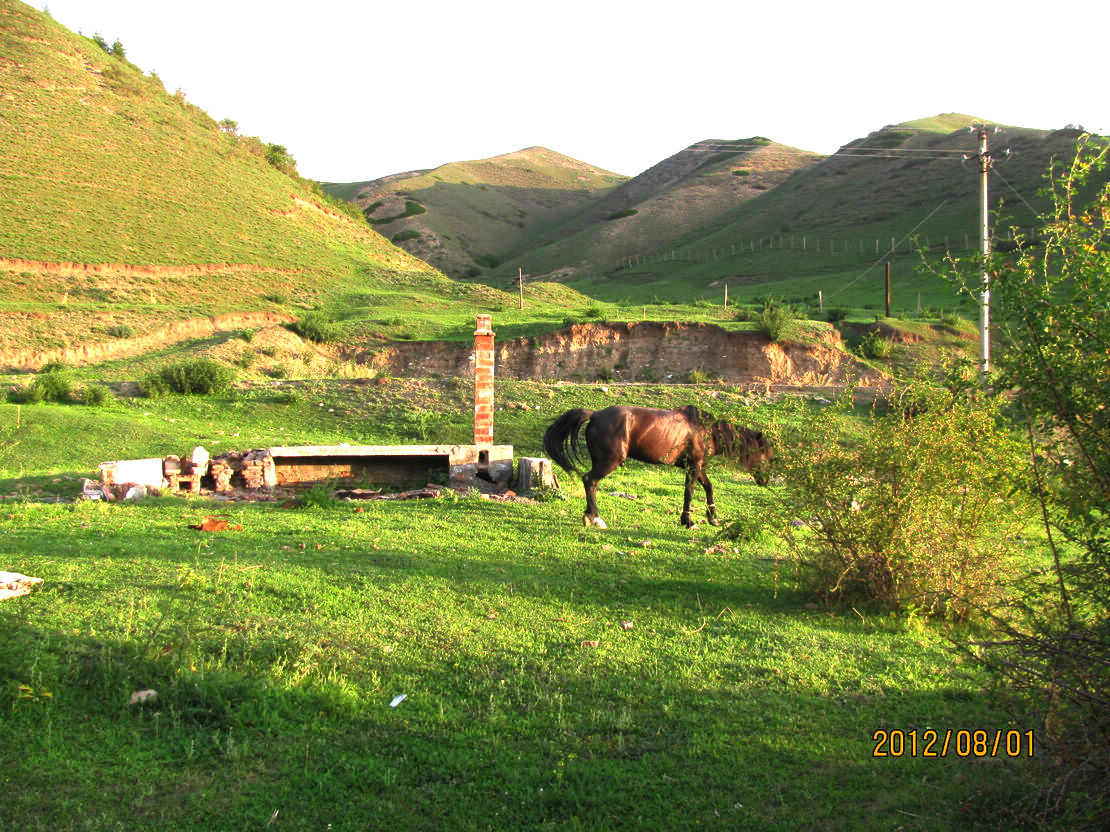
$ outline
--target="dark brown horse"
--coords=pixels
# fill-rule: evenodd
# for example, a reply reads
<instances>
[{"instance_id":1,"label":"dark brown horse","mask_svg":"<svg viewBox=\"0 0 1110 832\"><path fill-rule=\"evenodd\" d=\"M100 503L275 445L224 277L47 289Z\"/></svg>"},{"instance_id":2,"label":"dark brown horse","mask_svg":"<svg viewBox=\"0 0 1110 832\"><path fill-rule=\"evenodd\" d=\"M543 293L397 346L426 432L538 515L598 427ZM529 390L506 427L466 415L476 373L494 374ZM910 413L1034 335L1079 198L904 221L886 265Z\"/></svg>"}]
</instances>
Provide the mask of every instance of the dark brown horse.
<instances>
[{"instance_id":1,"label":"dark brown horse","mask_svg":"<svg viewBox=\"0 0 1110 832\"><path fill-rule=\"evenodd\" d=\"M685 491L681 524L691 527L690 509L695 480L702 485L706 494L708 523L718 525L712 485L705 472L705 459L718 453L738 458L745 469L751 471L758 485L766 485L768 481L767 464L773 453L763 432L743 428L737 429L726 421L710 419L695 407L690 406L669 410L640 407L612 406L596 412L584 409L571 409L555 420L545 431L543 443L546 453L566 471L576 471L585 465L578 436L585 424L585 440L592 467L583 477L586 495L585 526L607 527L598 515L596 496L598 482L630 458L644 462L679 466L685 470Z\"/></svg>"}]
</instances>

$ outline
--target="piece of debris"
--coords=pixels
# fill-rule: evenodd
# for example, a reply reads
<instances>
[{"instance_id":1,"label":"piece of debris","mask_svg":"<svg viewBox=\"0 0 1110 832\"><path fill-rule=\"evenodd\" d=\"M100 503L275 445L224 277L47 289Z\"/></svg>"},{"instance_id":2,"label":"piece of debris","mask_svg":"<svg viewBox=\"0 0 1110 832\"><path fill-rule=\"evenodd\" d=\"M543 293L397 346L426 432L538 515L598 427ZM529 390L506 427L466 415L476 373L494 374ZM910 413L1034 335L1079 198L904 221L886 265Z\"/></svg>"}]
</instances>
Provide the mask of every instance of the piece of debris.
<instances>
[{"instance_id":1,"label":"piece of debris","mask_svg":"<svg viewBox=\"0 0 1110 832\"><path fill-rule=\"evenodd\" d=\"M194 524L189 526L189 528L206 532L215 532L231 530L239 531L243 528L241 524L230 525L228 520L220 517L208 516L199 524Z\"/></svg>"},{"instance_id":2,"label":"piece of debris","mask_svg":"<svg viewBox=\"0 0 1110 832\"><path fill-rule=\"evenodd\" d=\"M407 694L401 694L396 696L391 700L390 705L391 708L396 708L407 698Z\"/></svg>"},{"instance_id":3,"label":"piece of debris","mask_svg":"<svg viewBox=\"0 0 1110 832\"><path fill-rule=\"evenodd\" d=\"M620 629L627 631L633 629L634 625L632 621L624 620L619 622Z\"/></svg>"},{"instance_id":4,"label":"piece of debris","mask_svg":"<svg viewBox=\"0 0 1110 832\"><path fill-rule=\"evenodd\" d=\"M30 594L33 588L43 582L43 578L32 577L12 572L0 571L0 600L5 600Z\"/></svg>"},{"instance_id":5,"label":"piece of debris","mask_svg":"<svg viewBox=\"0 0 1110 832\"><path fill-rule=\"evenodd\" d=\"M609 496L611 496L634 501L639 499L638 496L622 492L615 491L613 492L609 492Z\"/></svg>"},{"instance_id":6,"label":"piece of debris","mask_svg":"<svg viewBox=\"0 0 1110 832\"><path fill-rule=\"evenodd\" d=\"M581 643L581 646L585 648L599 648L599 641L595 640L586 640Z\"/></svg>"},{"instance_id":7,"label":"piece of debris","mask_svg":"<svg viewBox=\"0 0 1110 832\"><path fill-rule=\"evenodd\" d=\"M153 689L146 689L133 692L130 697L129 705L143 704L149 701L156 701L158 697L157 691Z\"/></svg>"},{"instance_id":8,"label":"piece of debris","mask_svg":"<svg viewBox=\"0 0 1110 832\"><path fill-rule=\"evenodd\" d=\"M382 493L381 489L356 489L345 489L337 491L333 494L334 498L340 500L367 500L380 499Z\"/></svg>"}]
</instances>

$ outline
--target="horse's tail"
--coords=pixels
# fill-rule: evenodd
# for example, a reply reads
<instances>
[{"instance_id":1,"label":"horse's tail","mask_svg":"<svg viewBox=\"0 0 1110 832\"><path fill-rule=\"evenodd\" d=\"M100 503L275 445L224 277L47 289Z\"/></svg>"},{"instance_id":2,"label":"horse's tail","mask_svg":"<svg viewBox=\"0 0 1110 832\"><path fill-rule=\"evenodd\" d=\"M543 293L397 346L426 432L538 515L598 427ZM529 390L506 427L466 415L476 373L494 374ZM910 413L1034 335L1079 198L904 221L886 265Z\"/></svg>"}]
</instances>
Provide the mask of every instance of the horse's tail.
<instances>
[{"instance_id":1,"label":"horse's tail","mask_svg":"<svg viewBox=\"0 0 1110 832\"><path fill-rule=\"evenodd\" d=\"M547 454L567 472L578 471L578 466L584 464L579 441L581 427L593 416L593 411L579 408L570 410L556 419L546 430L543 439L543 446Z\"/></svg>"}]
</instances>

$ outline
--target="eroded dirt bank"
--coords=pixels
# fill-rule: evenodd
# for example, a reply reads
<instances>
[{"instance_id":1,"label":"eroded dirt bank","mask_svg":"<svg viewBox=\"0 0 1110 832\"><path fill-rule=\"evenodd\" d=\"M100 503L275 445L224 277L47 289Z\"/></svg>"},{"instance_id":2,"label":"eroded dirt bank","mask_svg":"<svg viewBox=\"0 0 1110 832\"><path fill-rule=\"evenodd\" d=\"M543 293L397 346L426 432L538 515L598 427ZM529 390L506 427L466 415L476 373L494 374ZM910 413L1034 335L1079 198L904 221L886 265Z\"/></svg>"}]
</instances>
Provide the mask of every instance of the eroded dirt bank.
<instances>
[{"instance_id":1,"label":"eroded dirt bank","mask_svg":"<svg viewBox=\"0 0 1110 832\"><path fill-rule=\"evenodd\" d=\"M289 322L293 320L292 316L282 313L257 312L224 315L175 322L153 332L140 336L88 343L66 348L43 350L0 350L0 368L35 371L52 360L75 365L92 364L112 359L141 355L182 341L209 336L217 332Z\"/></svg>"},{"instance_id":2,"label":"eroded dirt bank","mask_svg":"<svg viewBox=\"0 0 1110 832\"><path fill-rule=\"evenodd\" d=\"M518 379L562 379L685 382L695 370L726 383L837 385L853 380L866 385L880 382L880 375L839 348L840 334L830 329L816 342L771 343L760 333L727 331L716 325L703 323L628 322L573 325L548 335L497 342L496 351L498 377ZM368 364L384 374L399 376L471 376L471 345L436 342L397 343L347 358Z\"/></svg>"}]
</instances>

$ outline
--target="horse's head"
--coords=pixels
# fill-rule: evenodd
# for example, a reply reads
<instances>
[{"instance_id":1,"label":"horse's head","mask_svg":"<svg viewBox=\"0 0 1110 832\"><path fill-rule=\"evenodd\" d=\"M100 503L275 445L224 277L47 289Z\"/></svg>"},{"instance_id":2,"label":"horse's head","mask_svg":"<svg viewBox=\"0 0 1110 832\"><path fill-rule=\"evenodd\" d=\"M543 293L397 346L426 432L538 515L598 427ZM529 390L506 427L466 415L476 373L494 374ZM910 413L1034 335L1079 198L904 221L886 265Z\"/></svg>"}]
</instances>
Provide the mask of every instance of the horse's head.
<instances>
[{"instance_id":1,"label":"horse's head","mask_svg":"<svg viewBox=\"0 0 1110 832\"><path fill-rule=\"evenodd\" d=\"M767 436L761 431L745 428L736 428L727 421L714 422L711 433L712 439L712 453L736 458L745 469L751 472L757 484L765 487L770 481L770 461L775 453Z\"/></svg>"}]
</instances>

